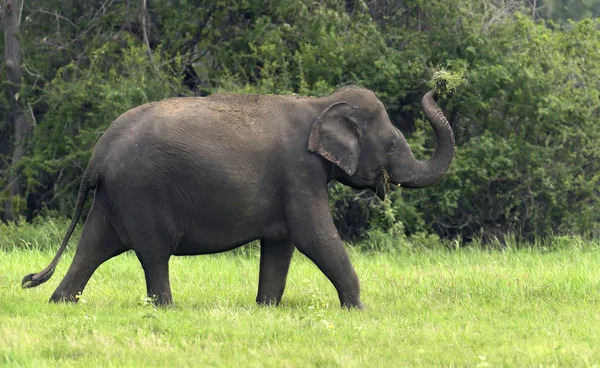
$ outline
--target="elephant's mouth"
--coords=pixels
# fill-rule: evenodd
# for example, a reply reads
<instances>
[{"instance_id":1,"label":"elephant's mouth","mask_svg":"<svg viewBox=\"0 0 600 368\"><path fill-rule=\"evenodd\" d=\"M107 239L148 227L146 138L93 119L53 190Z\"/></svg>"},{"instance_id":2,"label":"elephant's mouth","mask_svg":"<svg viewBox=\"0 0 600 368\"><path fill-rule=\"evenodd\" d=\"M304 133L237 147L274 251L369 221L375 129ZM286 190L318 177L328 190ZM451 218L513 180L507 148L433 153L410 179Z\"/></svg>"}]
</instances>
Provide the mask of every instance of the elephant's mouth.
<instances>
[{"instance_id":1,"label":"elephant's mouth","mask_svg":"<svg viewBox=\"0 0 600 368\"><path fill-rule=\"evenodd\" d=\"M385 193L395 189L401 186L401 183L396 183L392 180L392 176L388 171L384 169L381 174L378 182L374 190L375 194L383 201L385 200Z\"/></svg>"}]
</instances>

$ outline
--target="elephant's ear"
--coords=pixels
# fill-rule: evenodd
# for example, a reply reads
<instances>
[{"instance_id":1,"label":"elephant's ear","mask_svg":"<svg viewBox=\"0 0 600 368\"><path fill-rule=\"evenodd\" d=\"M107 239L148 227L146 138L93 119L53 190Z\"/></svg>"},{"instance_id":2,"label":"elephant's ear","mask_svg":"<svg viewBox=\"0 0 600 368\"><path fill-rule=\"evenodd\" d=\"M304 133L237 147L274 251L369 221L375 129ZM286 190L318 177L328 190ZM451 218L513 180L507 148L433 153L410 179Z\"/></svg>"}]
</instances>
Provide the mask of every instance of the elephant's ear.
<instances>
[{"instance_id":1,"label":"elephant's ear","mask_svg":"<svg viewBox=\"0 0 600 368\"><path fill-rule=\"evenodd\" d=\"M342 169L349 175L353 175L358 165L362 147L362 130L356 120L357 112L357 108L346 102L339 102L333 104L323 111L317 119L311 130L308 143L308 150L317 153Z\"/></svg>"}]
</instances>

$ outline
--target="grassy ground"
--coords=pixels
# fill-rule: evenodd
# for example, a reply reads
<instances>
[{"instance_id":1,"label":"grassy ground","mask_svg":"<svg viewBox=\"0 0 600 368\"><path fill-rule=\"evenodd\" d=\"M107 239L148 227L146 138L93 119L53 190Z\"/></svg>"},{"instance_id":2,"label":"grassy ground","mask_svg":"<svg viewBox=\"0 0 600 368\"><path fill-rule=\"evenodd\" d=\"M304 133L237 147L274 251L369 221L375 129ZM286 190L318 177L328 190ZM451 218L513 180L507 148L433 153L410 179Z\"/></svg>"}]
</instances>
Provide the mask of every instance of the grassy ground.
<instances>
[{"instance_id":1,"label":"grassy ground","mask_svg":"<svg viewBox=\"0 0 600 368\"><path fill-rule=\"evenodd\" d=\"M497 251L467 250L405 251L367 254L350 252L362 284L365 311L340 310L335 290L314 265L297 253L293 260L284 299L280 307L256 307L254 301L257 286L258 258L254 251L247 255L228 254L171 259L171 272L175 306L167 310L155 309L142 298L145 289L141 267L133 255L125 254L106 263L94 274L78 305L49 305L47 300L65 272L73 254L67 254L51 281L35 289L20 289L20 280L25 274L38 271L51 261L53 250L0 250L0 366L202 366L409 366L590 366L600 363L600 253L594 248L576 249L566 247L550 252L524 250Z\"/></svg>"}]
</instances>

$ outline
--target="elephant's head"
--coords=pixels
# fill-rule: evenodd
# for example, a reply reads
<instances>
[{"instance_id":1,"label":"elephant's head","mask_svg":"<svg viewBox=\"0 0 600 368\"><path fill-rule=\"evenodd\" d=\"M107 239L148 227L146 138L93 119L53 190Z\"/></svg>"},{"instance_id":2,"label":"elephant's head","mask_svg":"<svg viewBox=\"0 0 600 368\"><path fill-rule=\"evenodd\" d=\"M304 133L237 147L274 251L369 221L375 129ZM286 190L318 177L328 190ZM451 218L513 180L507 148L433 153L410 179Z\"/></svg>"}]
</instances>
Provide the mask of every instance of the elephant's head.
<instances>
[{"instance_id":1,"label":"elephant's head","mask_svg":"<svg viewBox=\"0 0 600 368\"><path fill-rule=\"evenodd\" d=\"M454 152L454 136L451 128L436 102L437 96L432 90L423 97L422 104L425 115L432 126L437 138L435 153L427 161L420 161L415 158L402 133L392 124L382 102L371 91L357 87L344 87L325 99L326 107L315 121L309 137L308 150L317 153L337 166L332 178L352 187L373 189L382 200L385 195L384 177L388 176L391 184L411 188L420 188L430 186L443 176L450 166Z\"/></svg>"}]
</instances>

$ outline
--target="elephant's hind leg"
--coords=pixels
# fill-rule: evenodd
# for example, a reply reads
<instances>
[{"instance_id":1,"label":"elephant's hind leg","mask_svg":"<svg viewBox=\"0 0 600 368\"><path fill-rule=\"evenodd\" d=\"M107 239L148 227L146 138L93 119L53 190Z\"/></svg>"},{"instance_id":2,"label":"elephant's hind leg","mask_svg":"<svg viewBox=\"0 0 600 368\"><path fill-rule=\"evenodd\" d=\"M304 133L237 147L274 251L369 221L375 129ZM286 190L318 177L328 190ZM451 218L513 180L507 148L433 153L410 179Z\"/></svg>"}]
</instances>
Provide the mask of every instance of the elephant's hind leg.
<instances>
[{"instance_id":1,"label":"elephant's hind leg","mask_svg":"<svg viewBox=\"0 0 600 368\"><path fill-rule=\"evenodd\" d=\"M285 288L287 276L293 252L294 252L294 246L290 238L282 240L261 240L260 270L259 275L259 284L256 303L266 305L273 304L277 305L281 300Z\"/></svg>"},{"instance_id":2,"label":"elephant's hind leg","mask_svg":"<svg viewBox=\"0 0 600 368\"><path fill-rule=\"evenodd\" d=\"M152 256L142 253L143 254L138 253L138 258L144 270L147 288L147 296L152 299L155 304L159 306L167 306L172 304L172 296L169 278L169 261L170 255Z\"/></svg>"},{"instance_id":3,"label":"elephant's hind leg","mask_svg":"<svg viewBox=\"0 0 600 368\"><path fill-rule=\"evenodd\" d=\"M109 259L122 253L127 250L126 245L122 243L117 233L107 219L99 209L93 206L85 223L77 248L74 258L67 273L49 300L53 302L65 301L72 302L77 302L77 295L83 291L87 283L94 272L100 265Z\"/></svg>"},{"instance_id":4,"label":"elephant's hind leg","mask_svg":"<svg viewBox=\"0 0 600 368\"><path fill-rule=\"evenodd\" d=\"M141 264L144 271L148 297L158 306L167 306L172 304L172 296L169 277L169 259L178 246L184 231L177 227L176 217L167 212L156 213L156 202L164 210L165 206L161 205L159 200L149 200L138 205L137 211L126 218L124 224L132 243L132 248Z\"/></svg>"}]
</instances>

